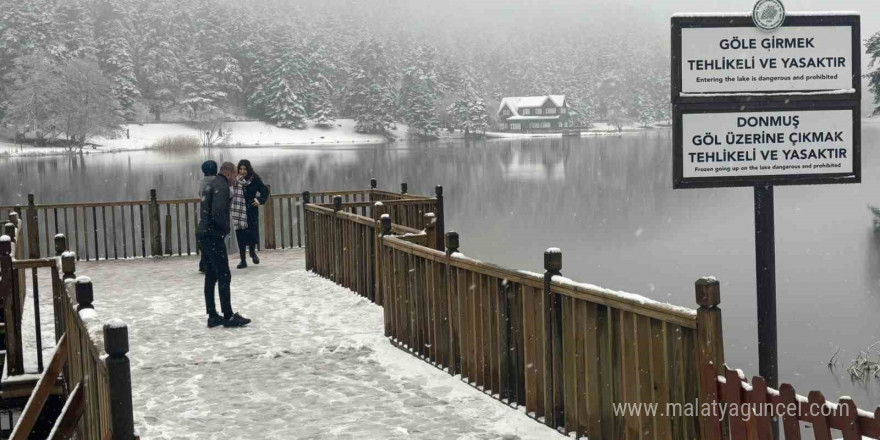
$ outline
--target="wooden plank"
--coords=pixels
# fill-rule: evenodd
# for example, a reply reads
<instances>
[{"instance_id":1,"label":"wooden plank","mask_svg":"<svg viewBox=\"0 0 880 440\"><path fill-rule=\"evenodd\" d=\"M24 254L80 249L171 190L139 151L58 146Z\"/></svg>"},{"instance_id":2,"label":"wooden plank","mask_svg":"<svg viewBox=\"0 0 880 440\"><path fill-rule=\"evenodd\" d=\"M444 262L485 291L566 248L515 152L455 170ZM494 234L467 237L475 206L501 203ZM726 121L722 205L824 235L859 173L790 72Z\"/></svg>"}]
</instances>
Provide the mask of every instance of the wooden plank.
<instances>
[{"instance_id":1,"label":"wooden plank","mask_svg":"<svg viewBox=\"0 0 880 440\"><path fill-rule=\"evenodd\" d=\"M755 427L758 440L773 440L772 427L772 420L768 411L764 410L767 400L767 383L762 377L756 376L752 380L752 392L748 393L748 397L747 401L753 405L758 411L755 417Z\"/></svg>"},{"instance_id":2,"label":"wooden plank","mask_svg":"<svg viewBox=\"0 0 880 440\"><path fill-rule=\"evenodd\" d=\"M534 412L536 417L538 416L537 409L538 392L537 385L538 358L535 346L536 342L535 327L536 322L535 311L535 307L536 297L535 288L528 286L523 286L523 329L525 373L525 403L527 413Z\"/></svg>"},{"instance_id":3,"label":"wooden plank","mask_svg":"<svg viewBox=\"0 0 880 440\"><path fill-rule=\"evenodd\" d=\"M68 350L68 341L66 333L61 338L56 345L54 354L46 370L40 378L24 409L10 437L13 440L24 440L28 438L42 410L45 403L61 372L62 368L67 360Z\"/></svg>"},{"instance_id":4,"label":"wooden plank","mask_svg":"<svg viewBox=\"0 0 880 440\"><path fill-rule=\"evenodd\" d=\"M595 438L607 438L604 428L602 414L602 406L604 402L609 402L611 395L610 390L605 390L603 379L603 366L606 362L602 359L603 353L600 338L607 334L602 329L604 321L600 321L600 305L584 302L585 310L585 318L583 327L585 348L586 402L585 407L587 411L586 430L586 435ZM603 309L602 314L607 313L607 309Z\"/></svg>"},{"instance_id":5,"label":"wooden plank","mask_svg":"<svg viewBox=\"0 0 880 440\"><path fill-rule=\"evenodd\" d=\"M513 302L513 295L511 292L515 289L514 285L506 280L499 280L497 292L498 316L498 326L497 328L498 340L497 350L499 355L498 363L499 373L499 386L497 391L501 399L510 402L515 400L515 394L514 387L511 386L512 366L514 362L511 355L515 355L515 348L511 336L511 327L514 323L514 319L510 315L510 303Z\"/></svg>"},{"instance_id":6,"label":"wooden plank","mask_svg":"<svg viewBox=\"0 0 880 440\"><path fill-rule=\"evenodd\" d=\"M576 352L575 365L575 370L571 373L574 377L572 385L576 385L577 407L576 421L577 420L576 432L579 437L587 435L588 422L590 410L589 405L589 386L587 366L588 364L588 338L590 330L588 326L588 303L583 301L572 300L573 308L572 315L574 319L573 328L575 339L575 348Z\"/></svg>"},{"instance_id":7,"label":"wooden plank","mask_svg":"<svg viewBox=\"0 0 880 440\"><path fill-rule=\"evenodd\" d=\"M816 440L832 440L831 431L826 417L823 413L823 410L826 406L826 400L820 391L811 391L808 395L808 400L811 408L815 409L814 414L807 414L801 413L801 417L812 423L814 435Z\"/></svg>"},{"instance_id":8,"label":"wooden plank","mask_svg":"<svg viewBox=\"0 0 880 440\"><path fill-rule=\"evenodd\" d=\"M686 328L682 328L682 355L684 394L684 402L694 402L698 397L698 371L694 353L696 353L696 332L692 329ZM684 435L688 438L694 438L698 436L699 430L699 421L697 417L684 417Z\"/></svg>"},{"instance_id":9,"label":"wooden plank","mask_svg":"<svg viewBox=\"0 0 880 440\"><path fill-rule=\"evenodd\" d=\"M578 383L576 373L579 361L580 351L576 341L576 333L575 300L567 297L561 297L562 307L562 373L564 377L563 383L564 407L564 433L578 432L579 428L578 419L579 412L578 405Z\"/></svg>"},{"instance_id":10,"label":"wooden plank","mask_svg":"<svg viewBox=\"0 0 880 440\"><path fill-rule=\"evenodd\" d=\"M659 411L665 412L668 407L670 391L669 372L667 323L652 319L650 323L651 329L651 373L653 396L653 402L658 404ZM654 431L656 439L666 439L671 437L670 414L654 416Z\"/></svg>"},{"instance_id":11,"label":"wooden plank","mask_svg":"<svg viewBox=\"0 0 880 440\"><path fill-rule=\"evenodd\" d=\"M653 402L652 359L651 353L652 339L651 319L647 317L636 315L635 320L636 328L637 384L638 401L646 405ZM642 438L655 438L655 433L653 416L647 414L647 412L642 412L640 419Z\"/></svg>"},{"instance_id":12,"label":"wooden plank","mask_svg":"<svg viewBox=\"0 0 880 440\"><path fill-rule=\"evenodd\" d=\"M76 427L85 409L86 404L81 382L78 382L75 386L67 400L48 438L52 440L60 440L70 438Z\"/></svg>"},{"instance_id":13,"label":"wooden plank","mask_svg":"<svg viewBox=\"0 0 880 440\"><path fill-rule=\"evenodd\" d=\"M127 226L124 207L120 208L122 230L122 234L123 258L128 258L128 245L127 240L128 235L127 232Z\"/></svg>"},{"instance_id":14,"label":"wooden plank","mask_svg":"<svg viewBox=\"0 0 880 440\"><path fill-rule=\"evenodd\" d=\"M624 402L639 402L638 385L638 363L636 347L636 317L632 312L621 311L620 328L621 366L621 381ZM639 439L642 431L641 420L639 417L633 414L626 414L624 417L625 421L624 434L626 439Z\"/></svg>"},{"instance_id":15,"label":"wooden plank","mask_svg":"<svg viewBox=\"0 0 880 440\"><path fill-rule=\"evenodd\" d=\"M116 222L115 210L112 206L110 209L111 213L111 219L112 235L114 255L114 259L118 259L117 231Z\"/></svg>"}]
</instances>

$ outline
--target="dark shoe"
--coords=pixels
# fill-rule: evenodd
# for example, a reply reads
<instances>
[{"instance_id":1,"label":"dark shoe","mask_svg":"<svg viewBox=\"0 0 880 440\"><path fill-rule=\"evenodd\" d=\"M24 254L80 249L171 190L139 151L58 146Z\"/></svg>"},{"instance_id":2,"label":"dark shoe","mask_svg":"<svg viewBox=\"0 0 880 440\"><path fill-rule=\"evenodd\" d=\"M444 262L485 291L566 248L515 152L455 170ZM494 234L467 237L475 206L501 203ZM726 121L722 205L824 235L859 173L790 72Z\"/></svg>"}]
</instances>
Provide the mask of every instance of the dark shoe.
<instances>
[{"instance_id":1,"label":"dark shoe","mask_svg":"<svg viewBox=\"0 0 880 440\"><path fill-rule=\"evenodd\" d=\"M213 328L225 323L225 320L219 315L209 315L209 317L207 323L208 328Z\"/></svg>"},{"instance_id":2,"label":"dark shoe","mask_svg":"<svg viewBox=\"0 0 880 440\"><path fill-rule=\"evenodd\" d=\"M256 253L251 253L251 257L254 264L260 264L260 260Z\"/></svg>"},{"instance_id":3,"label":"dark shoe","mask_svg":"<svg viewBox=\"0 0 880 440\"><path fill-rule=\"evenodd\" d=\"M245 260L241 260L241 261L236 267L239 269L247 268L247 264Z\"/></svg>"},{"instance_id":4,"label":"dark shoe","mask_svg":"<svg viewBox=\"0 0 880 440\"><path fill-rule=\"evenodd\" d=\"M252 319L244 318L240 314L236 313L229 318L223 321L223 327L242 327L248 325Z\"/></svg>"}]
</instances>

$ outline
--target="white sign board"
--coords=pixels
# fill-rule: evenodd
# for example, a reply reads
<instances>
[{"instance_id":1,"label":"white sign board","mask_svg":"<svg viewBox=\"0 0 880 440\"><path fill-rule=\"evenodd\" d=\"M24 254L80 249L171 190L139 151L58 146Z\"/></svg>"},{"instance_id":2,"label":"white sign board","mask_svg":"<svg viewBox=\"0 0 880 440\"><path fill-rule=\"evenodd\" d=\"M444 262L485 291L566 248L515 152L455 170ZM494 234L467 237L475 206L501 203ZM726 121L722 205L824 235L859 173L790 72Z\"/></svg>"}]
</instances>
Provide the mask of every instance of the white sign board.
<instances>
[{"instance_id":1,"label":"white sign board","mask_svg":"<svg viewBox=\"0 0 880 440\"><path fill-rule=\"evenodd\" d=\"M754 27L698 27L681 29L681 47L680 68L683 93L721 93L850 90L853 86L853 26L803 26L799 27L782 27L771 34Z\"/></svg>"},{"instance_id":2,"label":"white sign board","mask_svg":"<svg viewBox=\"0 0 880 440\"><path fill-rule=\"evenodd\" d=\"M694 178L720 178L766 176L796 176L852 173L855 155L854 146L856 141L853 122L853 110L847 109L827 110L773 111L724 113L687 113L682 115L682 175L685 179Z\"/></svg>"}]
</instances>

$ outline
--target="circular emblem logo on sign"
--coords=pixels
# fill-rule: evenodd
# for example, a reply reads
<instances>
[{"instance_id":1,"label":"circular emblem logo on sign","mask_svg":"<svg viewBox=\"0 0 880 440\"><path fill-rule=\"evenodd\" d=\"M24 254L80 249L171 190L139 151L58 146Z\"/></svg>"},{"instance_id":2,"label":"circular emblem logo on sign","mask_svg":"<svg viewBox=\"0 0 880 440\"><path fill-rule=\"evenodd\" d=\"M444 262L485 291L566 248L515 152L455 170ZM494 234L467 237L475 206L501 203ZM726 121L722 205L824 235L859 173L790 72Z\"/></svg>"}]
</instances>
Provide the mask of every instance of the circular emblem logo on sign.
<instances>
[{"instance_id":1,"label":"circular emblem logo on sign","mask_svg":"<svg viewBox=\"0 0 880 440\"><path fill-rule=\"evenodd\" d=\"M758 0L753 9L753 20L755 25L759 28L768 31L776 30L782 25L785 19L785 10L780 0Z\"/></svg>"}]
</instances>

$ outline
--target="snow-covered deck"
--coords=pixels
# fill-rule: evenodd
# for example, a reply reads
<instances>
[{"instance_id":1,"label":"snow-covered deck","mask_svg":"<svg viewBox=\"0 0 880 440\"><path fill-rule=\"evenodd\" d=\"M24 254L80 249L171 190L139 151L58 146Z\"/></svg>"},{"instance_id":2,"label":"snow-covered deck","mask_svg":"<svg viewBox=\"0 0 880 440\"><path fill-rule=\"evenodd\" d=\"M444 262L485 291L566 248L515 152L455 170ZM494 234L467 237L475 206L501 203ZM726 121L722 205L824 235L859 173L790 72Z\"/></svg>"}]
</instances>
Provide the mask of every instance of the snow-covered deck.
<instances>
[{"instance_id":1,"label":"snow-covered deck","mask_svg":"<svg viewBox=\"0 0 880 440\"><path fill-rule=\"evenodd\" d=\"M262 263L240 271L233 268L232 295L233 309L254 320L250 327L240 329L206 328L202 290L203 278L197 271L197 257L78 263L77 274L90 276L95 286L95 307L101 319L120 318L129 324L136 425L143 439L345 439L425 438L430 439L554 438L560 435L449 375L391 346L383 335L382 309L348 290L304 270L303 252L296 250L262 252ZM51 291L41 289L44 337L51 344ZM24 331L25 340L33 339L32 326Z\"/></svg>"}]
</instances>

